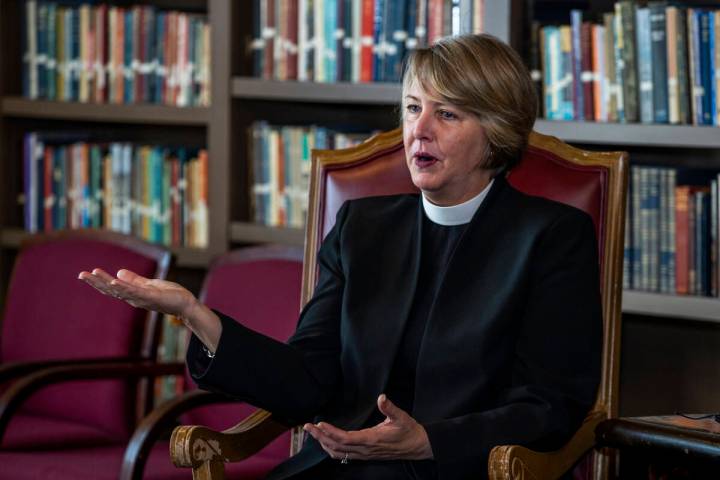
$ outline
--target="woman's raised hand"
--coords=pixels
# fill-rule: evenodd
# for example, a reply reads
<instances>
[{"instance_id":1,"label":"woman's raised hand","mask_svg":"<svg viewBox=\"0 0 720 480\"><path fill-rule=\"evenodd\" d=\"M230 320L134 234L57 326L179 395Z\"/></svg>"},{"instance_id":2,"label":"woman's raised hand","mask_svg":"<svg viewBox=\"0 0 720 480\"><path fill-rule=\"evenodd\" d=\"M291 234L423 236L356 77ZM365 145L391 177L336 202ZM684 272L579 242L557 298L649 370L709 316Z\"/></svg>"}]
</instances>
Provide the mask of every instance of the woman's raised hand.
<instances>
[{"instance_id":1,"label":"woman's raised hand","mask_svg":"<svg viewBox=\"0 0 720 480\"><path fill-rule=\"evenodd\" d=\"M215 313L196 299L192 293L177 283L156 279L148 279L126 269L118 270L116 278L101 269L97 268L90 272L84 271L79 274L78 278L104 294L123 300L132 306L160 312L178 317L197 335L204 345L212 351L216 350L222 329L221 321Z\"/></svg>"},{"instance_id":2,"label":"woman's raised hand","mask_svg":"<svg viewBox=\"0 0 720 480\"><path fill-rule=\"evenodd\" d=\"M90 272L84 271L79 274L78 278L84 281L102 293L125 301L133 306L172 315L186 319L198 302L192 293L177 283L156 279L148 279L126 269L118 270L116 278L101 269L97 268Z\"/></svg>"}]
</instances>

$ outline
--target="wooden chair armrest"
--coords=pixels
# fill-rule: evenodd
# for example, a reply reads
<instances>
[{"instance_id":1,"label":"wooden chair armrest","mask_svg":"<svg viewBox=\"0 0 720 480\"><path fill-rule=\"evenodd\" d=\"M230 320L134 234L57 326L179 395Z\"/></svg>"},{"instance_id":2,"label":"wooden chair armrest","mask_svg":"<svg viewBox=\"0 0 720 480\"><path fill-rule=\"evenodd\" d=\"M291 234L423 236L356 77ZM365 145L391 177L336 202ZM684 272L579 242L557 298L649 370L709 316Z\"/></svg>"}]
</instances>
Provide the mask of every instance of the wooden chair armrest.
<instances>
[{"instance_id":1,"label":"wooden chair armrest","mask_svg":"<svg viewBox=\"0 0 720 480\"><path fill-rule=\"evenodd\" d=\"M550 452L538 452L516 445L504 445L494 447L490 454L488 465L489 480L503 480L514 479L535 480L556 479L565 473L588 451L595 445L595 428L605 417L604 412L591 412L586 417L580 428L566 444L558 450Z\"/></svg>"},{"instance_id":2,"label":"wooden chair armrest","mask_svg":"<svg viewBox=\"0 0 720 480\"><path fill-rule=\"evenodd\" d=\"M43 369L60 366L102 363L119 363L137 361L142 360L136 357L97 357L95 358L83 358L54 360L34 361L10 362L0 365L0 384L34 372Z\"/></svg>"},{"instance_id":3,"label":"wooden chair armrest","mask_svg":"<svg viewBox=\"0 0 720 480\"><path fill-rule=\"evenodd\" d=\"M124 455L122 469L120 475L120 480L142 479L145 465L155 443L161 435L169 429L177 418L184 413L198 407L218 403L232 402L233 400L220 394L199 390L193 390L171 399L163 403L151 411L139 424L130 440Z\"/></svg>"},{"instance_id":4,"label":"wooden chair armrest","mask_svg":"<svg viewBox=\"0 0 720 480\"><path fill-rule=\"evenodd\" d=\"M191 467L195 469L216 471L222 468L222 463L236 462L247 458L259 451L284 432L292 427L273 417L270 412L263 410L258 410L230 429L219 432L200 426L180 426L175 428L172 434L170 442L170 453L173 463L178 467ZM222 473L217 477L212 478L223 478Z\"/></svg>"},{"instance_id":5,"label":"wooden chair armrest","mask_svg":"<svg viewBox=\"0 0 720 480\"><path fill-rule=\"evenodd\" d=\"M21 406L24 401L37 391L47 386L58 383L77 380L98 380L122 378L152 377L167 375L181 375L184 371L184 363L158 363L153 361L143 360L142 361L108 362L103 362L83 364L70 364L42 369L23 377L12 384L0 397L0 443L13 413Z\"/></svg>"}]
</instances>

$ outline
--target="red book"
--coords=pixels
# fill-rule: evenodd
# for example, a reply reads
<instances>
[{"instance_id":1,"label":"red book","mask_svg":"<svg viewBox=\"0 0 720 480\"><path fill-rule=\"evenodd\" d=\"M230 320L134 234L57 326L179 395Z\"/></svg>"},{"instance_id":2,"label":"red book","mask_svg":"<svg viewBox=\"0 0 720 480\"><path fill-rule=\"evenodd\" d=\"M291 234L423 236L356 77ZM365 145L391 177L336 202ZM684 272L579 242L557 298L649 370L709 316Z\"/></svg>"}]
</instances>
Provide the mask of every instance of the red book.
<instances>
[{"instance_id":1,"label":"red book","mask_svg":"<svg viewBox=\"0 0 720 480\"><path fill-rule=\"evenodd\" d=\"M265 33L275 30L275 0L270 0L266 2L267 10L267 14L265 17L265 25L263 25L263 35L265 39L263 66L263 73L262 77L266 79L272 79L274 74L274 59L275 39L277 32L271 35Z\"/></svg>"},{"instance_id":2,"label":"red book","mask_svg":"<svg viewBox=\"0 0 720 480\"><path fill-rule=\"evenodd\" d=\"M362 0L361 34L360 63L360 82L372 82L373 76L373 53L372 49L373 45L374 8L375 0Z\"/></svg>"},{"instance_id":3,"label":"red book","mask_svg":"<svg viewBox=\"0 0 720 480\"><path fill-rule=\"evenodd\" d=\"M125 23L124 21L125 9L118 7L116 10L115 25L116 31L115 48L113 53L114 57L113 65L115 73L115 77L114 81L115 85L115 95L113 99L114 103L122 104L124 100L124 62L123 58L125 38Z\"/></svg>"},{"instance_id":4,"label":"red book","mask_svg":"<svg viewBox=\"0 0 720 480\"><path fill-rule=\"evenodd\" d=\"M594 99L592 53L592 23L587 21L582 23L581 28L581 79L583 92L584 114L585 121L592 121L594 118Z\"/></svg>"},{"instance_id":5,"label":"red book","mask_svg":"<svg viewBox=\"0 0 720 480\"><path fill-rule=\"evenodd\" d=\"M437 40L443 36L444 18L444 0L428 0L428 45L432 45Z\"/></svg>"},{"instance_id":6,"label":"red book","mask_svg":"<svg viewBox=\"0 0 720 480\"><path fill-rule=\"evenodd\" d=\"M694 246L695 230L694 194L699 191L708 191L706 186L678 185L675 190L676 250L676 293L681 294L695 294L693 285L695 273Z\"/></svg>"}]
</instances>

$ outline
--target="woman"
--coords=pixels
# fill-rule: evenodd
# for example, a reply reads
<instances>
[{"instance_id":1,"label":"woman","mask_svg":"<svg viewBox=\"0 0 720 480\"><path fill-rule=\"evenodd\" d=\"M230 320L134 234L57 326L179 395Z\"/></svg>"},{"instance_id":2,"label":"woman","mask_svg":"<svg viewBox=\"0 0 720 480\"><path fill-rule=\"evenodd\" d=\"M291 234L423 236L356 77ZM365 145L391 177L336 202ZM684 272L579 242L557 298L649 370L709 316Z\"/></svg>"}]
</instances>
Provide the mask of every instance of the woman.
<instances>
[{"instance_id":1,"label":"woman","mask_svg":"<svg viewBox=\"0 0 720 480\"><path fill-rule=\"evenodd\" d=\"M269 410L291 422L303 423L309 437L300 453L275 469L269 478L454 479L485 477L489 450L497 444L519 443L538 449L556 449L577 428L594 401L600 373L601 321L597 248L592 220L578 209L519 193L506 183L504 173L519 160L535 120L536 102L533 85L516 52L487 34L447 38L411 54L403 81L402 119L406 160L413 181L423 194L368 198L344 203L318 254L319 278L314 295L301 314L296 333L285 345L260 335L199 303L185 288L169 282L145 279L122 269L115 278L97 269L79 277L99 290L135 305L180 316L194 333L188 352L188 365L201 387L222 391Z\"/></svg>"}]
</instances>

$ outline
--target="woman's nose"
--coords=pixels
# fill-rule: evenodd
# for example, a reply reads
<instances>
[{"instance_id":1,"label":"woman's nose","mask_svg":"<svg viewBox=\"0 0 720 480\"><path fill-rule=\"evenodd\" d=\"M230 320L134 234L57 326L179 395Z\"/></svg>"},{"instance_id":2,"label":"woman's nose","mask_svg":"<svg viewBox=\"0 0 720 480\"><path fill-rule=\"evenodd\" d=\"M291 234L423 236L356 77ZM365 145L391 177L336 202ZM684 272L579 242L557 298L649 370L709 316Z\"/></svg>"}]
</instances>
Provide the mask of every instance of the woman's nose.
<instances>
[{"instance_id":1,"label":"woman's nose","mask_svg":"<svg viewBox=\"0 0 720 480\"><path fill-rule=\"evenodd\" d=\"M416 139L425 140L431 140L433 133L433 121L432 116L427 111L423 111L417 118L413 127L413 133Z\"/></svg>"}]
</instances>

